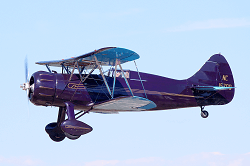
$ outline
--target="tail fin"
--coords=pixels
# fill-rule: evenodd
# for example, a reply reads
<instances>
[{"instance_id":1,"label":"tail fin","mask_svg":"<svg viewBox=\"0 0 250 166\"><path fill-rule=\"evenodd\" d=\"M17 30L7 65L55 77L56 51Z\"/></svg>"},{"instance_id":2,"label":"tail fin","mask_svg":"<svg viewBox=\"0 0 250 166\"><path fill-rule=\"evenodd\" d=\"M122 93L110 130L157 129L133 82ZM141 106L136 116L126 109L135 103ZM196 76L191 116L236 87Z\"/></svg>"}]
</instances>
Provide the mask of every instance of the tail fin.
<instances>
[{"instance_id":1,"label":"tail fin","mask_svg":"<svg viewBox=\"0 0 250 166\"><path fill-rule=\"evenodd\" d=\"M225 58L225 57L220 54L216 54L212 56L211 56L209 60L204 64L200 70L187 80L190 85L195 86L209 86L230 87L235 87L234 82L233 75L229 65ZM207 101L199 101L199 103L204 103L207 105L213 104L217 105L226 104L230 102L233 99L235 90L234 88L231 89L215 92L215 94L210 94L214 96L207 96L207 98L212 98L216 98L216 102L215 100L209 102ZM199 94L201 93L197 94L195 95L201 95ZM217 96L219 95L220 97Z\"/></svg>"}]
</instances>

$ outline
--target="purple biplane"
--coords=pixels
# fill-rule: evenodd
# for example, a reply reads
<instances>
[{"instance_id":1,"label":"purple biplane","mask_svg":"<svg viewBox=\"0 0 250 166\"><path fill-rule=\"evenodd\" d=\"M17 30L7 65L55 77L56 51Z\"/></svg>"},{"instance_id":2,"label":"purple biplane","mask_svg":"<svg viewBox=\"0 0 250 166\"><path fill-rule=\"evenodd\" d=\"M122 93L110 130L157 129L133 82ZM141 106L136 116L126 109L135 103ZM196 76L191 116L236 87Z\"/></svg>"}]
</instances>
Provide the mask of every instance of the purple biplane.
<instances>
[{"instance_id":1,"label":"purple biplane","mask_svg":"<svg viewBox=\"0 0 250 166\"><path fill-rule=\"evenodd\" d=\"M41 106L52 106L59 107L59 110L57 122L50 123L45 128L51 139L57 142L61 141L66 137L73 140L77 139L81 136L92 131L92 127L78 120L83 115L90 112L110 114L122 112L147 111L163 110L190 107L200 107L201 111L201 115L204 119L208 117L208 112L204 110L204 107L210 105L223 105L228 103L233 99L235 90L233 76L229 65L225 58L220 54L215 54L203 65L201 69L190 78L183 80L176 80L160 76L139 72L140 71L123 70L121 64L138 59L139 55L131 50L115 47L106 47L80 56L62 60L37 62L36 64L47 66L48 72L40 71L34 72L28 81L27 68L26 66L26 76L27 82L21 85L22 89L27 91L28 97L33 104ZM51 70L51 66L61 67L61 73ZM103 66L109 66L110 68L107 72L103 72ZM100 74L93 73L96 69L99 70Z\"/></svg>"}]
</instances>

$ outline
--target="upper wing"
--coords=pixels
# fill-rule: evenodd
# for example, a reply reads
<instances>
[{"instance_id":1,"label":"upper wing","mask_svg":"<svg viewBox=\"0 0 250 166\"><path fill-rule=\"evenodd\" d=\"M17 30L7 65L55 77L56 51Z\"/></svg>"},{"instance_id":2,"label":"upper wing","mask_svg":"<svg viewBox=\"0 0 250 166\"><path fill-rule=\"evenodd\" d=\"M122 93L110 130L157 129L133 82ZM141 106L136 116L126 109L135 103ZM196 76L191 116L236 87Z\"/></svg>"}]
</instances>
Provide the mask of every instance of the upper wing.
<instances>
[{"instance_id":1,"label":"upper wing","mask_svg":"<svg viewBox=\"0 0 250 166\"><path fill-rule=\"evenodd\" d=\"M89 69L94 63L95 65L94 57L95 55L97 59L102 66L114 66L116 61L116 59L120 60L120 64L130 61L131 61L135 60L139 58L139 55L133 51L124 48L112 47L105 47L86 54L75 57L74 57L67 59L58 60L50 61L44 61L36 62L36 64L43 65L53 66L60 67L63 65L67 67L74 67L76 61L78 61L78 65L81 66L88 66Z\"/></svg>"}]
</instances>

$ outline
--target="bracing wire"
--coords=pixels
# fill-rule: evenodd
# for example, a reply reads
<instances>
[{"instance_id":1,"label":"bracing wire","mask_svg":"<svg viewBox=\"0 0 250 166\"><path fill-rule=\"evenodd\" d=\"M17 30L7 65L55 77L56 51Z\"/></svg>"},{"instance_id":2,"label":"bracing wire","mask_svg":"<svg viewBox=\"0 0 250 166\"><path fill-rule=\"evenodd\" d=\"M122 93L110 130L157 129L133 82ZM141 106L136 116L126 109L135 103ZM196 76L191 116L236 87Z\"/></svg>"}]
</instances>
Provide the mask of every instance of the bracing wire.
<instances>
[{"instance_id":1,"label":"bracing wire","mask_svg":"<svg viewBox=\"0 0 250 166\"><path fill-rule=\"evenodd\" d=\"M134 61L138 74L140 80L145 94L146 99L147 97L147 95L142 81L138 68L136 62Z\"/></svg>"}]
</instances>

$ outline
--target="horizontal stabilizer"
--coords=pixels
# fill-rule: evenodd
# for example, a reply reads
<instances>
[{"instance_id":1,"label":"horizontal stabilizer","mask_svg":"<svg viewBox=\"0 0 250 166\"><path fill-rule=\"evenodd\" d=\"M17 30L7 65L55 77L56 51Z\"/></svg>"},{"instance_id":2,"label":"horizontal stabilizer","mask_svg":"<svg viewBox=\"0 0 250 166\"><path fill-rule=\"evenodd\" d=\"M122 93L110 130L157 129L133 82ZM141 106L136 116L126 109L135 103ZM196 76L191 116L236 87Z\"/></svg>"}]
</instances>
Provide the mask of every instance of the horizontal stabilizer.
<instances>
[{"instance_id":1,"label":"horizontal stabilizer","mask_svg":"<svg viewBox=\"0 0 250 166\"><path fill-rule=\"evenodd\" d=\"M103 103L98 104L93 107L93 113L94 112L95 112L94 110L107 110L112 111L110 110L117 111L139 111L151 109L156 107L156 104L152 101L145 98L140 97L136 96L131 96L127 97L121 97L110 100Z\"/></svg>"},{"instance_id":2,"label":"horizontal stabilizer","mask_svg":"<svg viewBox=\"0 0 250 166\"><path fill-rule=\"evenodd\" d=\"M194 86L196 87L191 87L194 89L204 91L215 91L226 90L230 90L234 88L237 88L235 87L227 87L213 86Z\"/></svg>"}]
</instances>

